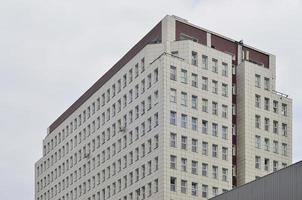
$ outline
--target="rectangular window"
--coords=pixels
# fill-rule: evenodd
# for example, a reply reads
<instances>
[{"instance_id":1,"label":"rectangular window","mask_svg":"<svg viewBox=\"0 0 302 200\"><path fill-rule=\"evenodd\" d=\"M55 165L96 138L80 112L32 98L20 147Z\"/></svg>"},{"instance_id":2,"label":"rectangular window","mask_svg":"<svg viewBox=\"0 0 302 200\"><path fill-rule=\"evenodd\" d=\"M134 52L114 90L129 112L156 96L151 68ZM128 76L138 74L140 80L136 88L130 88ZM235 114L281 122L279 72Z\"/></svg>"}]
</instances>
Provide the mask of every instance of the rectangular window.
<instances>
[{"instance_id":1,"label":"rectangular window","mask_svg":"<svg viewBox=\"0 0 302 200\"><path fill-rule=\"evenodd\" d=\"M208 176L208 164L204 163L202 163L202 176Z\"/></svg>"},{"instance_id":2,"label":"rectangular window","mask_svg":"<svg viewBox=\"0 0 302 200\"><path fill-rule=\"evenodd\" d=\"M261 137L257 135L255 137L255 147L260 149L261 147Z\"/></svg>"},{"instance_id":3,"label":"rectangular window","mask_svg":"<svg viewBox=\"0 0 302 200\"><path fill-rule=\"evenodd\" d=\"M208 69L208 57L204 55L202 55L202 68L204 69Z\"/></svg>"},{"instance_id":4,"label":"rectangular window","mask_svg":"<svg viewBox=\"0 0 302 200\"><path fill-rule=\"evenodd\" d=\"M273 141L273 152L277 154L278 154L279 147L278 142L279 141Z\"/></svg>"},{"instance_id":5,"label":"rectangular window","mask_svg":"<svg viewBox=\"0 0 302 200\"><path fill-rule=\"evenodd\" d=\"M187 137L186 136L182 136L181 139L181 149L186 150L187 150Z\"/></svg>"},{"instance_id":6,"label":"rectangular window","mask_svg":"<svg viewBox=\"0 0 302 200\"><path fill-rule=\"evenodd\" d=\"M255 156L255 168L257 169L261 169L261 160L260 156Z\"/></svg>"},{"instance_id":7,"label":"rectangular window","mask_svg":"<svg viewBox=\"0 0 302 200\"><path fill-rule=\"evenodd\" d=\"M198 87L198 75L197 74L193 74L192 72L192 84L190 84L194 87Z\"/></svg>"},{"instance_id":8,"label":"rectangular window","mask_svg":"<svg viewBox=\"0 0 302 200\"><path fill-rule=\"evenodd\" d=\"M174 66L170 66L170 80L172 80L176 81L177 75L176 71L176 67Z\"/></svg>"},{"instance_id":9,"label":"rectangular window","mask_svg":"<svg viewBox=\"0 0 302 200\"><path fill-rule=\"evenodd\" d=\"M197 66L198 66L198 56L197 52L192 51L192 65Z\"/></svg>"},{"instance_id":10,"label":"rectangular window","mask_svg":"<svg viewBox=\"0 0 302 200\"><path fill-rule=\"evenodd\" d=\"M264 89L266 90L270 90L270 79L266 77L264 79Z\"/></svg>"},{"instance_id":11,"label":"rectangular window","mask_svg":"<svg viewBox=\"0 0 302 200\"><path fill-rule=\"evenodd\" d=\"M212 114L214 115L218 115L218 103L216 102L212 102Z\"/></svg>"},{"instance_id":12,"label":"rectangular window","mask_svg":"<svg viewBox=\"0 0 302 200\"><path fill-rule=\"evenodd\" d=\"M181 127L183 128L187 128L187 115L183 114L181 114Z\"/></svg>"},{"instance_id":13,"label":"rectangular window","mask_svg":"<svg viewBox=\"0 0 302 200\"><path fill-rule=\"evenodd\" d=\"M206 142L202 142L202 155L206 155L207 157L208 153L208 143Z\"/></svg>"},{"instance_id":14,"label":"rectangular window","mask_svg":"<svg viewBox=\"0 0 302 200\"><path fill-rule=\"evenodd\" d=\"M287 136L287 124L283 123L282 124L282 134L283 136Z\"/></svg>"},{"instance_id":15,"label":"rectangular window","mask_svg":"<svg viewBox=\"0 0 302 200\"><path fill-rule=\"evenodd\" d=\"M198 183L196 183L192 182L192 193L191 191L192 196L197 196L198 192Z\"/></svg>"},{"instance_id":16,"label":"rectangular window","mask_svg":"<svg viewBox=\"0 0 302 200\"><path fill-rule=\"evenodd\" d=\"M261 106L261 96L256 94L255 97L255 107L260 108Z\"/></svg>"},{"instance_id":17,"label":"rectangular window","mask_svg":"<svg viewBox=\"0 0 302 200\"><path fill-rule=\"evenodd\" d=\"M202 120L202 133L207 134L208 134L208 121L204 120Z\"/></svg>"},{"instance_id":18,"label":"rectangular window","mask_svg":"<svg viewBox=\"0 0 302 200\"><path fill-rule=\"evenodd\" d=\"M194 95L192 95L192 107L193 109L197 109L198 103L198 97Z\"/></svg>"},{"instance_id":19,"label":"rectangular window","mask_svg":"<svg viewBox=\"0 0 302 200\"><path fill-rule=\"evenodd\" d=\"M212 178L214 179L218 179L218 166L212 166Z\"/></svg>"},{"instance_id":20,"label":"rectangular window","mask_svg":"<svg viewBox=\"0 0 302 200\"><path fill-rule=\"evenodd\" d=\"M222 116L223 118L227 118L228 113L228 109L227 105L222 105Z\"/></svg>"},{"instance_id":21,"label":"rectangular window","mask_svg":"<svg viewBox=\"0 0 302 200\"><path fill-rule=\"evenodd\" d=\"M198 123L198 122L197 118L193 117L192 117L191 121L192 119L192 130L197 131Z\"/></svg>"},{"instance_id":22,"label":"rectangular window","mask_svg":"<svg viewBox=\"0 0 302 200\"><path fill-rule=\"evenodd\" d=\"M265 138L264 143L265 143L264 146L265 150L268 151L270 150L270 143L268 138Z\"/></svg>"},{"instance_id":23,"label":"rectangular window","mask_svg":"<svg viewBox=\"0 0 302 200\"><path fill-rule=\"evenodd\" d=\"M177 98L176 93L176 89L171 88L170 91L170 102L175 103L176 103Z\"/></svg>"},{"instance_id":24,"label":"rectangular window","mask_svg":"<svg viewBox=\"0 0 302 200\"><path fill-rule=\"evenodd\" d=\"M204 112L208 112L208 100L206 99L202 99L202 111Z\"/></svg>"},{"instance_id":25,"label":"rectangular window","mask_svg":"<svg viewBox=\"0 0 302 200\"><path fill-rule=\"evenodd\" d=\"M227 97L228 95L228 85L223 83L222 84L222 96Z\"/></svg>"},{"instance_id":26,"label":"rectangular window","mask_svg":"<svg viewBox=\"0 0 302 200\"><path fill-rule=\"evenodd\" d=\"M278 132L279 128L278 121L275 121L274 119L273 124L273 133L278 134L279 130Z\"/></svg>"},{"instance_id":27,"label":"rectangular window","mask_svg":"<svg viewBox=\"0 0 302 200\"><path fill-rule=\"evenodd\" d=\"M202 185L202 196L203 198L207 198L208 196L208 185Z\"/></svg>"},{"instance_id":28,"label":"rectangular window","mask_svg":"<svg viewBox=\"0 0 302 200\"><path fill-rule=\"evenodd\" d=\"M217 158L218 156L218 145L213 144L212 147L212 157L213 157Z\"/></svg>"},{"instance_id":29,"label":"rectangular window","mask_svg":"<svg viewBox=\"0 0 302 200\"><path fill-rule=\"evenodd\" d=\"M177 139L177 135L174 133L170 133L170 147L172 147L176 148Z\"/></svg>"},{"instance_id":30,"label":"rectangular window","mask_svg":"<svg viewBox=\"0 0 302 200\"><path fill-rule=\"evenodd\" d=\"M269 131L270 123L270 122L269 118L265 118L264 121L265 131Z\"/></svg>"},{"instance_id":31,"label":"rectangular window","mask_svg":"<svg viewBox=\"0 0 302 200\"><path fill-rule=\"evenodd\" d=\"M204 77L202 77L202 90L208 90L208 78Z\"/></svg>"},{"instance_id":32,"label":"rectangular window","mask_svg":"<svg viewBox=\"0 0 302 200\"><path fill-rule=\"evenodd\" d=\"M227 182L228 180L228 169L224 168L222 168L222 181L223 181Z\"/></svg>"},{"instance_id":33,"label":"rectangular window","mask_svg":"<svg viewBox=\"0 0 302 200\"><path fill-rule=\"evenodd\" d=\"M268 111L270 110L270 99L268 98L264 98L264 109Z\"/></svg>"},{"instance_id":34,"label":"rectangular window","mask_svg":"<svg viewBox=\"0 0 302 200\"><path fill-rule=\"evenodd\" d=\"M278 107L278 101L275 101L274 99L273 104L273 111L274 113L278 113L278 109L279 105Z\"/></svg>"},{"instance_id":35,"label":"rectangular window","mask_svg":"<svg viewBox=\"0 0 302 200\"><path fill-rule=\"evenodd\" d=\"M228 138L228 127L224 126L222 126L222 139L227 140Z\"/></svg>"},{"instance_id":36,"label":"rectangular window","mask_svg":"<svg viewBox=\"0 0 302 200\"><path fill-rule=\"evenodd\" d=\"M224 147L222 147L222 160L228 160L228 148Z\"/></svg>"},{"instance_id":37,"label":"rectangular window","mask_svg":"<svg viewBox=\"0 0 302 200\"><path fill-rule=\"evenodd\" d=\"M217 94L218 94L218 82L214 80L212 82L212 93Z\"/></svg>"},{"instance_id":38,"label":"rectangular window","mask_svg":"<svg viewBox=\"0 0 302 200\"><path fill-rule=\"evenodd\" d=\"M181 171L182 171L186 172L187 170L187 159L185 158L181 158Z\"/></svg>"},{"instance_id":39,"label":"rectangular window","mask_svg":"<svg viewBox=\"0 0 302 200\"><path fill-rule=\"evenodd\" d=\"M170 124L175 125L176 125L176 112L174 111L170 111Z\"/></svg>"},{"instance_id":40,"label":"rectangular window","mask_svg":"<svg viewBox=\"0 0 302 200\"><path fill-rule=\"evenodd\" d=\"M265 171L269 171L270 164L270 160L267 158L265 158L264 161L264 169Z\"/></svg>"},{"instance_id":41,"label":"rectangular window","mask_svg":"<svg viewBox=\"0 0 302 200\"><path fill-rule=\"evenodd\" d=\"M218 137L218 124L216 123L212 123L212 136Z\"/></svg>"},{"instance_id":42,"label":"rectangular window","mask_svg":"<svg viewBox=\"0 0 302 200\"><path fill-rule=\"evenodd\" d=\"M175 192L176 192L176 178L174 177L170 177L170 191Z\"/></svg>"},{"instance_id":43,"label":"rectangular window","mask_svg":"<svg viewBox=\"0 0 302 200\"><path fill-rule=\"evenodd\" d=\"M187 70L183 70L182 68L181 73L181 83L183 83L187 84Z\"/></svg>"},{"instance_id":44,"label":"rectangular window","mask_svg":"<svg viewBox=\"0 0 302 200\"><path fill-rule=\"evenodd\" d=\"M181 105L186 106L187 106L187 93L183 92L181 92Z\"/></svg>"},{"instance_id":45,"label":"rectangular window","mask_svg":"<svg viewBox=\"0 0 302 200\"><path fill-rule=\"evenodd\" d=\"M257 74L255 74L255 86L260 88L261 86L261 76Z\"/></svg>"},{"instance_id":46,"label":"rectangular window","mask_svg":"<svg viewBox=\"0 0 302 200\"><path fill-rule=\"evenodd\" d=\"M223 76L227 77L228 75L228 67L227 63L222 63L222 76Z\"/></svg>"},{"instance_id":47,"label":"rectangular window","mask_svg":"<svg viewBox=\"0 0 302 200\"><path fill-rule=\"evenodd\" d=\"M218 60L214 59L212 59L212 72L217 73L218 73Z\"/></svg>"},{"instance_id":48,"label":"rectangular window","mask_svg":"<svg viewBox=\"0 0 302 200\"><path fill-rule=\"evenodd\" d=\"M187 192L187 181L185 180L181 180L181 193L182 193L186 194Z\"/></svg>"},{"instance_id":49,"label":"rectangular window","mask_svg":"<svg viewBox=\"0 0 302 200\"><path fill-rule=\"evenodd\" d=\"M261 126L261 119L259 115L255 115L255 126L256 128L260 128Z\"/></svg>"},{"instance_id":50,"label":"rectangular window","mask_svg":"<svg viewBox=\"0 0 302 200\"><path fill-rule=\"evenodd\" d=\"M176 161L177 163L176 159L177 160L176 156L172 155L170 155L170 169L176 169Z\"/></svg>"},{"instance_id":51,"label":"rectangular window","mask_svg":"<svg viewBox=\"0 0 302 200\"><path fill-rule=\"evenodd\" d=\"M282 104L282 114L283 116L287 116L287 104Z\"/></svg>"},{"instance_id":52,"label":"rectangular window","mask_svg":"<svg viewBox=\"0 0 302 200\"><path fill-rule=\"evenodd\" d=\"M198 140L196 139L192 139L192 152L197 152L198 146Z\"/></svg>"}]
</instances>

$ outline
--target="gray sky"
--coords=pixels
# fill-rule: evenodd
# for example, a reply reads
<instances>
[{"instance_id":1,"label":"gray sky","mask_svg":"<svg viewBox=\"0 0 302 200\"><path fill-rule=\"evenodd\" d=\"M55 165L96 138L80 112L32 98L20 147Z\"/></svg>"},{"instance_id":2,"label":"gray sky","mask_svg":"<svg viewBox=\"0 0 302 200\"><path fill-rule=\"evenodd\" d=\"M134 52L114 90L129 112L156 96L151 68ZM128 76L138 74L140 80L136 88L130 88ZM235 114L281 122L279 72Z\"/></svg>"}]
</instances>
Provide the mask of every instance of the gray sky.
<instances>
[{"instance_id":1,"label":"gray sky","mask_svg":"<svg viewBox=\"0 0 302 200\"><path fill-rule=\"evenodd\" d=\"M164 2L160 0L145 1L137 0L122 1L82 0L1 0L0 8L0 131L0 199L20 200L33 199L34 195L34 164L42 155L42 140L45 136L47 127L70 105L158 22L167 14L174 14L186 19L195 24L238 40L243 39L245 43L263 50L273 53L277 56L277 90L288 94L294 99L293 138L293 158L294 162L302 159L301 135L302 125L302 97L301 80L302 68L301 64L302 50L302 0L190 0L168 0ZM120 37L122 29L124 37Z\"/></svg>"}]
</instances>

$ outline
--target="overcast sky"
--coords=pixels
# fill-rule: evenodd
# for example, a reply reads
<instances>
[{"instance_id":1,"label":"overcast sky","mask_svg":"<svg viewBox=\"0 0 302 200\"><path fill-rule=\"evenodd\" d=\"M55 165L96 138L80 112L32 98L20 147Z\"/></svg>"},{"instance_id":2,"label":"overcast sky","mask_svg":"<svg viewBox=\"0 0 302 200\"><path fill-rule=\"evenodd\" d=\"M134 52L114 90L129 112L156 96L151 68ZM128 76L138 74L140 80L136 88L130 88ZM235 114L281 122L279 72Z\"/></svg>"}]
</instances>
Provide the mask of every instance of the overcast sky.
<instances>
[{"instance_id":1,"label":"overcast sky","mask_svg":"<svg viewBox=\"0 0 302 200\"><path fill-rule=\"evenodd\" d=\"M301 63L302 51L302 0L176 0L166 1L160 0L144 1L140 0L116 1L88 0L1 0L0 5L0 134L0 200L29 200L34 198L34 163L42 156L42 140L46 135L47 127L141 38L167 14L173 14L189 20L192 23L227 36L237 40L243 39L245 43L276 55L277 59L277 90L289 94L294 101L293 132L293 161L302 160L302 88L302 67Z\"/></svg>"}]
</instances>

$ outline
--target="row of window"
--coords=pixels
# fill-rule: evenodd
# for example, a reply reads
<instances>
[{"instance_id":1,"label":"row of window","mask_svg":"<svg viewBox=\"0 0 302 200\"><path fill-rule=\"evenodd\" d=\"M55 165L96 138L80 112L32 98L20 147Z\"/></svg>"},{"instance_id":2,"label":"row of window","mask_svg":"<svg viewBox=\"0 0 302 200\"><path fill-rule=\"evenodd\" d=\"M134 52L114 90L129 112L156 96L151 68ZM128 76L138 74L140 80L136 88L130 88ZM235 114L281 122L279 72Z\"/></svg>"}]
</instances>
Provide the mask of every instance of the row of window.
<instances>
[{"instance_id":1,"label":"row of window","mask_svg":"<svg viewBox=\"0 0 302 200\"><path fill-rule=\"evenodd\" d=\"M170 66L170 80L177 81L177 68L174 66ZM209 81L207 77L202 77L201 82L201 86L202 90L208 91L209 89ZM180 82L186 84L188 83L188 79L187 70L181 69L181 71ZM193 73L191 75L191 86L196 87L198 87L198 75ZM228 95L228 84L222 82L221 87L222 96L227 97ZM218 94L218 81L214 80L212 80L212 93L217 94Z\"/></svg>"},{"instance_id":2,"label":"row of window","mask_svg":"<svg viewBox=\"0 0 302 200\"><path fill-rule=\"evenodd\" d=\"M265 117L264 118L264 130L266 131L270 131L271 121L269 118ZM277 120L273 120L273 124L272 122L273 128L273 133L278 134L279 134L279 128L280 130L279 123ZM255 115L255 127L259 129L263 128L262 127L261 124L261 116L259 115ZM287 125L286 123L282 123L281 128L281 132L283 136L287 136Z\"/></svg>"},{"instance_id":3,"label":"row of window","mask_svg":"<svg viewBox=\"0 0 302 200\"><path fill-rule=\"evenodd\" d=\"M278 170L279 168L279 162L275 160L273 160L272 165L270 159L268 158L264 158L262 161L261 156L255 156L255 168L258 169L262 169L262 164L263 166L264 164L263 169L268 172L271 171L271 164L272 166L272 171L274 172ZM287 167L287 164L286 163L282 163L282 168Z\"/></svg>"},{"instance_id":4,"label":"row of window","mask_svg":"<svg viewBox=\"0 0 302 200\"><path fill-rule=\"evenodd\" d=\"M200 151L199 150L198 139L191 138L191 148L189 148L188 139L188 137L186 136L181 136L181 140L180 149L184 150L188 150L190 149L191 151L196 153ZM176 133L170 133L170 147L177 148L177 137ZM202 141L201 148L202 155L207 156L208 156L209 146L208 142L204 141ZM228 160L228 148L226 147L221 147L222 159L223 160ZM218 158L218 145L216 144L212 144L212 157L217 158Z\"/></svg>"},{"instance_id":5,"label":"row of window","mask_svg":"<svg viewBox=\"0 0 302 200\"><path fill-rule=\"evenodd\" d=\"M264 108L264 110L270 111L271 109L271 102L270 98L264 97L264 105L262 105L261 101L261 96L257 94L255 94L255 107L260 108L263 106ZM274 113L278 114L279 112L279 102L275 100L273 100L272 103L272 109ZM282 102L281 109L281 113L283 116L287 116L287 104L283 103Z\"/></svg>"},{"instance_id":6,"label":"row of window","mask_svg":"<svg viewBox=\"0 0 302 200\"><path fill-rule=\"evenodd\" d=\"M127 200L142 199L142 200L151 196L159 191L159 186L158 179L154 179L154 180L149 182L145 185L126 195L119 199L120 200ZM87 200L103 200L111 198L113 196L122 190L122 186L121 179L118 180L118 181L95 193L88 197ZM82 195L83 196L89 191L95 188L95 184L98 184L93 182L89 184L89 183L90 178L88 181L71 190L58 199L59 200L69 200L82 199ZM59 193L57 187L55 187L41 195L37 197L37 200L48 200L54 197Z\"/></svg>"},{"instance_id":7,"label":"row of window","mask_svg":"<svg viewBox=\"0 0 302 200\"><path fill-rule=\"evenodd\" d=\"M201 184L201 193L199 190L200 184L199 184L196 182L191 182L191 190L192 191L188 192L188 181L183 179L180 180L180 183L178 183L178 179L175 177L170 177L170 191L173 192L179 192L185 194L189 193L193 196L200 196L204 198L208 198L210 196L209 193L209 186L205 184ZM212 196L214 196L218 195L218 188L216 187L212 187ZM226 189L222 189L222 192L226 192L227 191ZM179 187L178 184L180 184L180 190L177 188Z\"/></svg>"},{"instance_id":8,"label":"row of window","mask_svg":"<svg viewBox=\"0 0 302 200\"><path fill-rule=\"evenodd\" d=\"M218 166L213 165L212 168L212 173L210 177L209 173L209 167L208 163L202 163L201 166L201 173L200 172L199 166L199 162L195 160L192 160L191 163L191 170L188 170L188 159L183 157L181 157L180 160L180 171L185 172L190 172L191 174L198 175L200 174L203 176L212 178L218 180L219 178ZM177 156L175 155L170 155L170 169L174 169L174 170L178 169L179 165L177 161ZM225 182L228 182L228 169L226 168L222 168L222 176L221 180ZM227 148L223 148L222 151L222 156L223 160L227 160Z\"/></svg>"},{"instance_id":9,"label":"row of window","mask_svg":"<svg viewBox=\"0 0 302 200\"><path fill-rule=\"evenodd\" d=\"M259 88L263 87L262 86L262 80L261 75L257 74L255 74L255 86ZM265 90L270 90L270 78L266 77L263 78L264 84L263 86Z\"/></svg>"},{"instance_id":10,"label":"row of window","mask_svg":"<svg viewBox=\"0 0 302 200\"><path fill-rule=\"evenodd\" d=\"M216 58L212 58L211 63L211 71L215 73L218 73L220 66L218 61ZM191 64L195 66L198 66L199 61L198 63L199 58L198 57L198 53L194 51L192 51L191 54ZM202 62L202 66L201 64L202 69L208 70L209 66L209 61L208 56L204 55L201 56ZM224 76L228 77L228 64L224 62L222 62L221 65L221 75ZM178 52L176 51L172 52L173 55L178 56Z\"/></svg>"},{"instance_id":11,"label":"row of window","mask_svg":"<svg viewBox=\"0 0 302 200\"><path fill-rule=\"evenodd\" d=\"M255 147L259 149L263 148L262 147L262 143L261 136L257 135L255 137ZM270 151L271 147L270 148L270 144L271 146L269 138L264 138L264 142L263 146L264 150L269 151ZM281 146L281 154L284 156L288 156L288 152L287 145L286 143L282 143ZM273 140L273 143L272 148L274 153L279 154L279 142L275 140Z\"/></svg>"}]
</instances>

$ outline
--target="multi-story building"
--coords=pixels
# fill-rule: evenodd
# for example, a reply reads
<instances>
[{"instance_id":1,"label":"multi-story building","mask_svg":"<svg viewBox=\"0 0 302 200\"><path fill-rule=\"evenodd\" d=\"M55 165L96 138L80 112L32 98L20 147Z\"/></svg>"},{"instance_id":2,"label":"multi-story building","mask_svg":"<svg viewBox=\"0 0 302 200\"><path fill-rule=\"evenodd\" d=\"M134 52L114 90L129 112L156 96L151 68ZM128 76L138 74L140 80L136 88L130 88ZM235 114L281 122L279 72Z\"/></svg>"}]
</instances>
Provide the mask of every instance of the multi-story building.
<instances>
[{"instance_id":1,"label":"multi-story building","mask_svg":"<svg viewBox=\"0 0 302 200\"><path fill-rule=\"evenodd\" d=\"M50 126L46 137L43 142L43 157L35 164L35 200L72 200L76 199L99 200L109 199L124 200L149 199L206 199L271 172L291 163L291 100L284 95L275 91L275 60L274 56L231 39L196 26L183 19L173 16L167 16L159 23L55 121Z\"/></svg>"}]
</instances>

